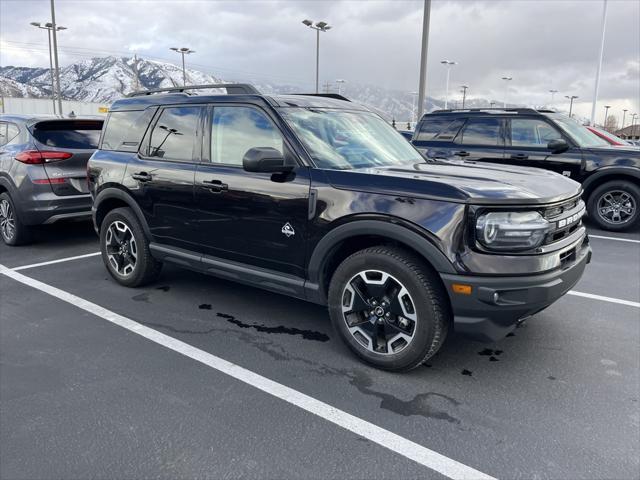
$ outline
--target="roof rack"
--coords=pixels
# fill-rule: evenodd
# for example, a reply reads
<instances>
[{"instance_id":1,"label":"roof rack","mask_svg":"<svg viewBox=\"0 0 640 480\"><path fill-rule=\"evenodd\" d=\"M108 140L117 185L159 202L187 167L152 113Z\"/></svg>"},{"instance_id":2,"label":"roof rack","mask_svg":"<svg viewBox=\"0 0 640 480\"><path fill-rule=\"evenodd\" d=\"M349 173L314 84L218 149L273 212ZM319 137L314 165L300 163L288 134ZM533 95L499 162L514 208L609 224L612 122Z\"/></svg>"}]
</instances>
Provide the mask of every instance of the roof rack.
<instances>
[{"instance_id":1,"label":"roof rack","mask_svg":"<svg viewBox=\"0 0 640 480\"><path fill-rule=\"evenodd\" d=\"M253 85L238 83L222 83L220 84L214 84L196 85L177 87L162 88L158 89L136 91L125 95L128 97L133 97L142 96L160 93L185 93L190 94L186 90L211 89L218 89L222 88L226 89L227 94L261 94Z\"/></svg>"},{"instance_id":2,"label":"roof rack","mask_svg":"<svg viewBox=\"0 0 640 480\"><path fill-rule=\"evenodd\" d=\"M477 108L455 109L445 109L435 110L429 113L437 113L460 112L490 112L488 113L497 112L505 112L528 113L538 113L541 111L536 109L530 108L520 108L516 107L512 108L492 108Z\"/></svg>"},{"instance_id":3,"label":"roof rack","mask_svg":"<svg viewBox=\"0 0 640 480\"><path fill-rule=\"evenodd\" d=\"M292 95L316 96L319 97L331 98L344 101L351 102L350 100L342 95L334 93L293 93Z\"/></svg>"}]
</instances>

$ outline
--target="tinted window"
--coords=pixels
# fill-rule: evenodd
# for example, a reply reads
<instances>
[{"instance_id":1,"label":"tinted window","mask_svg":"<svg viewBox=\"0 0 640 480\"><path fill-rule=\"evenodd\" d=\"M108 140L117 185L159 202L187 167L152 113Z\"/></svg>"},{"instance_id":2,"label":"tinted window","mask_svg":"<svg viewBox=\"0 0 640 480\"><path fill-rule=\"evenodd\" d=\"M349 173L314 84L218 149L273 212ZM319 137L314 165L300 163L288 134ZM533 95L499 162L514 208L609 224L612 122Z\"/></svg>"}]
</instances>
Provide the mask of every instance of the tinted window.
<instances>
[{"instance_id":1,"label":"tinted window","mask_svg":"<svg viewBox=\"0 0 640 480\"><path fill-rule=\"evenodd\" d=\"M62 121L47 121L36 124L33 128L33 136L39 142L47 146L51 147L75 149L93 149L97 148L103 124L103 120L78 120L72 121L64 120Z\"/></svg>"},{"instance_id":2,"label":"tinted window","mask_svg":"<svg viewBox=\"0 0 640 480\"><path fill-rule=\"evenodd\" d=\"M543 121L534 119L511 119L511 142L512 146L525 147L546 147L549 141L562 138L561 134L547 123Z\"/></svg>"},{"instance_id":3,"label":"tinted window","mask_svg":"<svg viewBox=\"0 0 640 480\"><path fill-rule=\"evenodd\" d=\"M499 119L495 118L469 118L465 127L462 133L461 143L472 145L482 145L495 146L501 143L500 134L500 129L501 123Z\"/></svg>"},{"instance_id":4,"label":"tinted window","mask_svg":"<svg viewBox=\"0 0 640 480\"><path fill-rule=\"evenodd\" d=\"M150 141L149 155L153 157L189 162L193 160L193 150L195 143L197 132L201 107L195 107L185 106L167 108L163 110L153 130Z\"/></svg>"},{"instance_id":5,"label":"tinted window","mask_svg":"<svg viewBox=\"0 0 640 480\"><path fill-rule=\"evenodd\" d=\"M439 117L431 117L433 118L426 117L420 125L420 129L416 138L416 140L424 141L433 139L451 122L451 118Z\"/></svg>"},{"instance_id":6,"label":"tinted window","mask_svg":"<svg viewBox=\"0 0 640 480\"><path fill-rule=\"evenodd\" d=\"M241 166L243 157L248 150L255 147L272 147L283 153L283 139L279 131L265 114L256 109L248 107L214 107L211 141L211 162Z\"/></svg>"},{"instance_id":7,"label":"tinted window","mask_svg":"<svg viewBox=\"0 0 640 480\"><path fill-rule=\"evenodd\" d=\"M104 150L131 151L137 151L148 124L154 112L153 109L138 111L132 111L112 112L109 117L106 125L101 147Z\"/></svg>"}]
</instances>

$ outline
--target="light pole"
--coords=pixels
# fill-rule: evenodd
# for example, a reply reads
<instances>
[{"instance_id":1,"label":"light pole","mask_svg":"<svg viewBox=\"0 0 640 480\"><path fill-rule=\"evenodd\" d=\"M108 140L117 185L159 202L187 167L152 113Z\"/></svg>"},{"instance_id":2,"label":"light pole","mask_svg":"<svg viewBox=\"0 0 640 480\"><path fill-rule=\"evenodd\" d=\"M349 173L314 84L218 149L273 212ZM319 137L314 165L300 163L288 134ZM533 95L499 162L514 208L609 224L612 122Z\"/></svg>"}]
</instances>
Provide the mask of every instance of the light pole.
<instances>
[{"instance_id":1,"label":"light pole","mask_svg":"<svg viewBox=\"0 0 640 480\"><path fill-rule=\"evenodd\" d=\"M464 109L465 108L466 92L469 87L466 85L461 85L463 95L462 104L462 109Z\"/></svg>"},{"instance_id":2,"label":"light pole","mask_svg":"<svg viewBox=\"0 0 640 480\"><path fill-rule=\"evenodd\" d=\"M426 92L426 81L427 59L429 32L431 4L431 0L424 0L423 19L423 24L421 44L421 55L419 79L418 100L418 118L421 118L424 106L424 99Z\"/></svg>"},{"instance_id":3,"label":"light pole","mask_svg":"<svg viewBox=\"0 0 640 480\"><path fill-rule=\"evenodd\" d=\"M635 132L635 118L639 115L636 113L635 112L632 116L631 126L630 135L629 135L626 137L633 136Z\"/></svg>"},{"instance_id":4,"label":"light pole","mask_svg":"<svg viewBox=\"0 0 640 480\"><path fill-rule=\"evenodd\" d=\"M31 25L40 29L47 30L48 40L49 55L50 67L51 85L52 89L51 93L51 97L53 105L53 113L56 114L56 104L55 97L56 93L54 73L53 64L51 37L51 31L53 28L53 23L47 23L43 24L39 22L30 22ZM62 26L57 26L56 29L58 31L67 29Z\"/></svg>"},{"instance_id":5,"label":"light pole","mask_svg":"<svg viewBox=\"0 0 640 480\"><path fill-rule=\"evenodd\" d=\"M316 88L316 93L319 93L319 46L320 32L326 32L332 28L332 27L323 21L318 22L314 25L312 20L305 19L301 22L308 27L316 31Z\"/></svg>"},{"instance_id":6,"label":"light pole","mask_svg":"<svg viewBox=\"0 0 640 480\"><path fill-rule=\"evenodd\" d=\"M187 47L170 47L170 50L180 53L182 57L182 61L183 81L183 86L186 86L186 78L185 59L185 55L194 53L196 52Z\"/></svg>"},{"instance_id":7,"label":"light pole","mask_svg":"<svg viewBox=\"0 0 640 480\"><path fill-rule=\"evenodd\" d=\"M605 105L605 112L604 119L603 128L608 131L607 128L607 120L608 110L610 109L610 105Z\"/></svg>"},{"instance_id":8,"label":"light pole","mask_svg":"<svg viewBox=\"0 0 640 480\"><path fill-rule=\"evenodd\" d=\"M512 77L510 76L505 76L501 79L505 81L505 82L504 103L503 108L507 109L507 96L508 82L512 80Z\"/></svg>"},{"instance_id":9,"label":"light pole","mask_svg":"<svg viewBox=\"0 0 640 480\"><path fill-rule=\"evenodd\" d=\"M342 93L341 88L344 83L346 83L347 82L343 79L336 79L335 82L338 86L338 94L341 95Z\"/></svg>"},{"instance_id":10,"label":"light pole","mask_svg":"<svg viewBox=\"0 0 640 480\"><path fill-rule=\"evenodd\" d=\"M446 60L442 60L440 63L446 66L446 86L445 103L444 108L447 109L448 107L449 85L450 77L450 71L452 66L457 64L457 62L453 61Z\"/></svg>"},{"instance_id":11,"label":"light pole","mask_svg":"<svg viewBox=\"0 0 640 480\"><path fill-rule=\"evenodd\" d=\"M555 104L554 103L554 95L559 92L557 91L559 90L551 89L550 88L549 93L551 93L551 105Z\"/></svg>"},{"instance_id":12,"label":"light pole","mask_svg":"<svg viewBox=\"0 0 640 480\"><path fill-rule=\"evenodd\" d=\"M607 0L603 0L603 12L602 17L601 36L600 49L598 63L596 73L594 92L592 105L591 116L590 121L591 125L595 125L596 108L598 96L598 94L603 57L605 36L605 31L607 11Z\"/></svg>"},{"instance_id":13,"label":"light pole","mask_svg":"<svg viewBox=\"0 0 640 480\"><path fill-rule=\"evenodd\" d=\"M580 98L577 96L573 95L571 96L566 96L564 97L570 100L569 118L570 117L571 119L572 113L572 107L574 99Z\"/></svg>"},{"instance_id":14,"label":"light pole","mask_svg":"<svg viewBox=\"0 0 640 480\"><path fill-rule=\"evenodd\" d=\"M623 116L621 128L622 129L624 128L625 122L626 112L629 110L627 109L623 109Z\"/></svg>"},{"instance_id":15,"label":"light pole","mask_svg":"<svg viewBox=\"0 0 640 480\"><path fill-rule=\"evenodd\" d=\"M62 105L61 86L60 81L60 73L58 57L57 40L57 32L59 29L57 26L55 18L55 7L54 0L50 0L51 14L51 27L50 31L52 32L53 46L54 61L56 82L57 87L58 105L58 114L61 115L63 114Z\"/></svg>"}]
</instances>

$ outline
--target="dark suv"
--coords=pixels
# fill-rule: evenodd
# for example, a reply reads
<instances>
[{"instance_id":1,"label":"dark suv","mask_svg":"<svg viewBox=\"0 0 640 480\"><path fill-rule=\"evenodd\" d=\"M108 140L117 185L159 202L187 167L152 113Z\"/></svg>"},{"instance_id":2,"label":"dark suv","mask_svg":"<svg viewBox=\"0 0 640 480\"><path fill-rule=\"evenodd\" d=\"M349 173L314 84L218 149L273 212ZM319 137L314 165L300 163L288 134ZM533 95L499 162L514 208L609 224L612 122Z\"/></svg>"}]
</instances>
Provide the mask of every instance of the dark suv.
<instances>
[{"instance_id":1,"label":"dark suv","mask_svg":"<svg viewBox=\"0 0 640 480\"><path fill-rule=\"evenodd\" d=\"M227 95L192 95L199 87L161 92L146 92L113 103L99 147L88 163L89 186L94 197L93 215L105 266L118 283L134 287L154 280L164 261L327 306L335 329L357 355L379 368L402 371L415 367L438 351L450 329L484 340L497 340L512 330L519 321L542 310L566 293L580 278L592 255L581 219L584 212L580 184L553 172L504 166L461 166L425 160L418 151L380 117L342 97L317 95L263 96L249 85L227 85Z\"/></svg>"},{"instance_id":2,"label":"dark suv","mask_svg":"<svg viewBox=\"0 0 640 480\"><path fill-rule=\"evenodd\" d=\"M471 109L467 110L442 110L424 115L416 129L412 142L429 157L460 160L466 162L490 162L542 168L555 171L582 183L589 217L603 229L618 231L640 226L640 151L630 145L627 149L621 147L615 148L572 119L562 114L547 110L519 109Z\"/></svg>"},{"instance_id":3,"label":"dark suv","mask_svg":"<svg viewBox=\"0 0 640 480\"><path fill-rule=\"evenodd\" d=\"M102 119L84 118L66 119L50 116L0 115L0 236L7 245L20 245L30 240L31 226L72 219L91 219L91 197L88 190L86 175L86 163L97 146L103 123Z\"/></svg>"}]
</instances>

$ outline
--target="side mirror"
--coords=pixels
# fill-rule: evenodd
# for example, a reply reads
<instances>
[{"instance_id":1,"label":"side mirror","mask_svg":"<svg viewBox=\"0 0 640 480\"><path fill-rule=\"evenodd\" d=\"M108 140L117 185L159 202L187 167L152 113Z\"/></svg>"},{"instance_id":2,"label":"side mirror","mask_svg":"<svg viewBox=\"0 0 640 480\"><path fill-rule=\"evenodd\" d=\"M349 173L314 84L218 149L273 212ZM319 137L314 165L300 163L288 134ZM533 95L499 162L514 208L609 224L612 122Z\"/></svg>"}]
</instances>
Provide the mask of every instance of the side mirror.
<instances>
[{"instance_id":1,"label":"side mirror","mask_svg":"<svg viewBox=\"0 0 640 480\"><path fill-rule=\"evenodd\" d=\"M551 140L548 144L547 147L553 154L557 154L562 153L568 150L569 149L569 145L568 144L565 140L561 139L553 139L555 140Z\"/></svg>"},{"instance_id":2,"label":"side mirror","mask_svg":"<svg viewBox=\"0 0 640 480\"><path fill-rule=\"evenodd\" d=\"M287 172L293 169L295 165L286 159L281 152L274 148L270 147L256 147L248 150L243 157L243 169L249 172L270 173L276 173Z\"/></svg>"}]
</instances>

